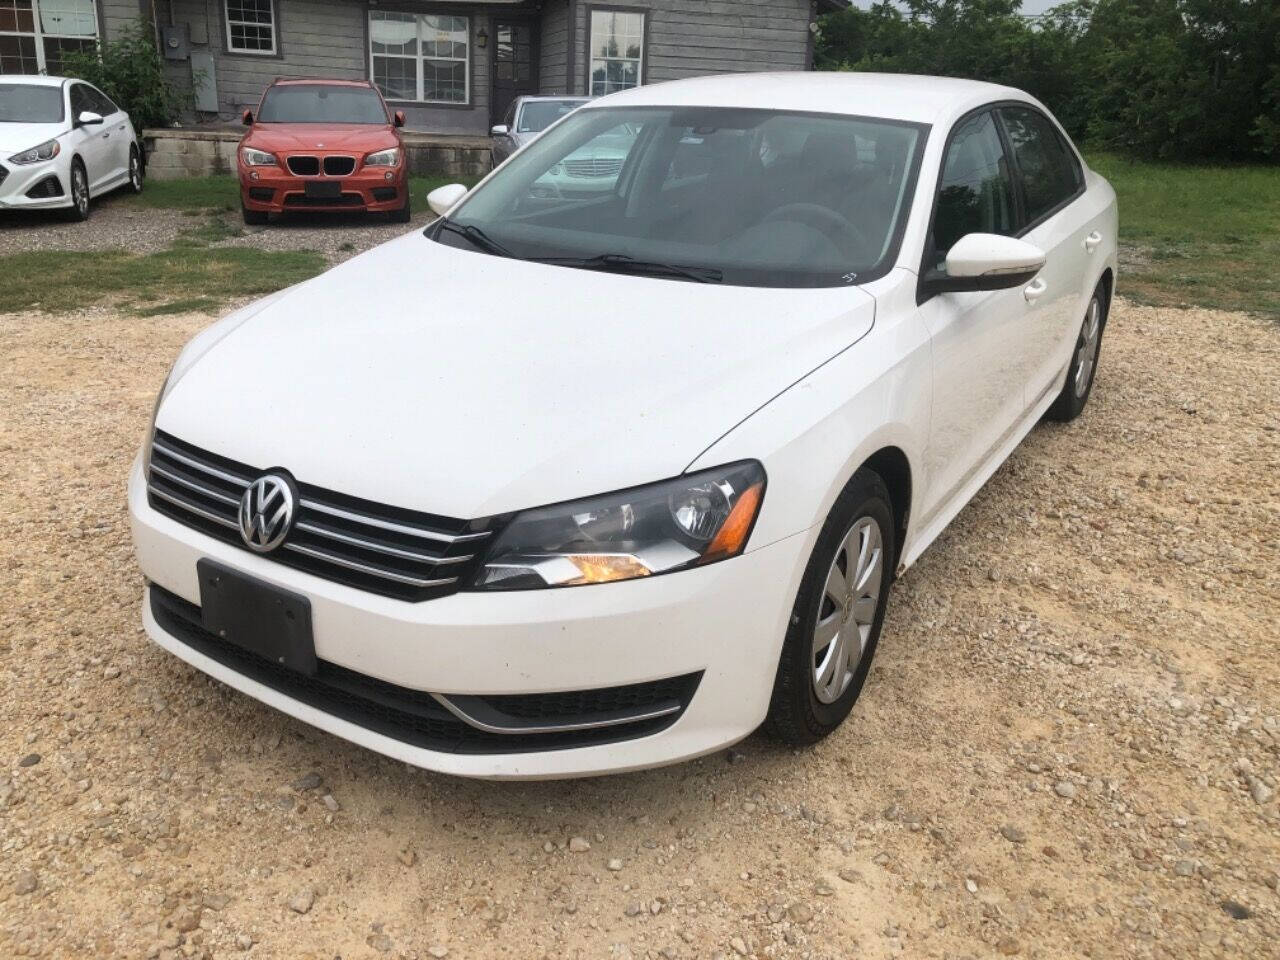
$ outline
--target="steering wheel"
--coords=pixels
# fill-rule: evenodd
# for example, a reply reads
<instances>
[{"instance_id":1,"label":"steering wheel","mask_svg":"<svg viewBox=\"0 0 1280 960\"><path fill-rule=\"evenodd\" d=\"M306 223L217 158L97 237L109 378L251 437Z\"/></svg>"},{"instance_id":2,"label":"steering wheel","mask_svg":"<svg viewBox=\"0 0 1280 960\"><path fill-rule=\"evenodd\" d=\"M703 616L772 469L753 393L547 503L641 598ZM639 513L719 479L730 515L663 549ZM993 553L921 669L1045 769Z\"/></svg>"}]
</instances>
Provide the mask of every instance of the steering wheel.
<instances>
[{"instance_id":1,"label":"steering wheel","mask_svg":"<svg viewBox=\"0 0 1280 960\"><path fill-rule=\"evenodd\" d=\"M859 227L834 210L813 203L801 202L792 202L776 208L764 217L761 222L788 221L799 222L812 227L825 235L836 243L847 255L849 251L847 244L852 241L854 249L864 253L872 248L866 237Z\"/></svg>"}]
</instances>

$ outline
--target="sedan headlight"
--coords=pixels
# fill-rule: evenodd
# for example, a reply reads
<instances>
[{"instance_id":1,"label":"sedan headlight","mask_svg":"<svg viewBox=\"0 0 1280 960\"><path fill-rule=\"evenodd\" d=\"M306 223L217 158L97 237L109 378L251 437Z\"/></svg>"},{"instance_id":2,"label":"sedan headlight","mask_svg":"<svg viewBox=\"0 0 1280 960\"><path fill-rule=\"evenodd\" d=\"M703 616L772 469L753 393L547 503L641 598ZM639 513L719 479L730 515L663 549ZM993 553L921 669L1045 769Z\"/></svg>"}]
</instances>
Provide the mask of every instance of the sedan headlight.
<instances>
[{"instance_id":1,"label":"sedan headlight","mask_svg":"<svg viewBox=\"0 0 1280 960\"><path fill-rule=\"evenodd\" d=\"M766 475L758 462L746 461L612 494L518 513L490 548L471 588L481 590L517 590L611 582L667 573L734 557L743 552L763 499Z\"/></svg>"},{"instance_id":2,"label":"sedan headlight","mask_svg":"<svg viewBox=\"0 0 1280 960\"><path fill-rule=\"evenodd\" d=\"M30 164L49 160L57 156L60 152L60 144L56 139L52 139L9 157L9 162L19 165Z\"/></svg>"},{"instance_id":3,"label":"sedan headlight","mask_svg":"<svg viewBox=\"0 0 1280 960\"><path fill-rule=\"evenodd\" d=\"M364 158L364 166L389 167L395 167L399 165L400 159L400 148L394 147L369 154Z\"/></svg>"},{"instance_id":4,"label":"sedan headlight","mask_svg":"<svg viewBox=\"0 0 1280 960\"><path fill-rule=\"evenodd\" d=\"M246 166L263 166L276 165L276 159L273 154L252 148L245 147L241 149L240 153L242 161Z\"/></svg>"}]
</instances>

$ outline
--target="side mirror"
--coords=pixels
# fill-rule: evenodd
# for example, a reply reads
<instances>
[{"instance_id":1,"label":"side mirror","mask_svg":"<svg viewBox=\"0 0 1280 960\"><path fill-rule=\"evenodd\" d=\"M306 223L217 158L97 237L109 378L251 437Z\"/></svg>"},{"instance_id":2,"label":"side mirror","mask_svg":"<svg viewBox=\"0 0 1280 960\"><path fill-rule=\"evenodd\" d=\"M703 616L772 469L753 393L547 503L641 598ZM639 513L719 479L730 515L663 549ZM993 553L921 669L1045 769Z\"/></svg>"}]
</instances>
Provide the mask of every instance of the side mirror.
<instances>
[{"instance_id":1,"label":"side mirror","mask_svg":"<svg viewBox=\"0 0 1280 960\"><path fill-rule=\"evenodd\" d=\"M494 125L491 129L491 134L494 136L504 136L509 134L509 127L503 123L498 125Z\"/></svg>"},{"instance_id":2,"label":"side mirror","mask_svg":"<svg viewBox=\"0 0 1280 960\"><path fill-rule=\"evenodd\" d=\"M254 119L253 111L246 109L242 115L242 122L244 126L252 126Z\"/></svg>"},{"instance_id":3,"label":"side mirror","mask_svg":"<svg viewBox=\"0 0 1280 960\"><path fill-rule=\"evenodd\" d=\"M395 127L401 128L405 126L406 120L405 112L397 110L393 116L393 122Z\"/></svg>"},{"instance_id":4,"label":"side mirror","mask_svg":"<svg viewBox=\"0 0 1280 960\"><path fill-rule=\"evenodd\" d=\"M972 233L962 237L947 253L945 273L933 270L923 279L924 290L929 294L1009 289L1029 282L1045 266L1046 254L1034 245L1015 238L983 233Z\"/></svg>"},{"instance_id":5,"label":"side mirror","mask_svg":"<svg viewBox=\"0 0 1280 960\"><path fill-rule=\"evenodd\" d=\"M100 114L90 111L82 111L77 118L77 125L82 126L99 125L103 123L103 118Z\"/></svg>"},{"instance_id":6,"label":"side mirror","mask_svg":"<svg viewBox=\"0 0 1280 960\"><path fill-rule=\"evenodd\" d=\"M427 202L432 211L439 216L443 216L467 195L469 189L461 184L450 184L440 187L430 192L427 197Z\"/></svg>"}]
</instances>

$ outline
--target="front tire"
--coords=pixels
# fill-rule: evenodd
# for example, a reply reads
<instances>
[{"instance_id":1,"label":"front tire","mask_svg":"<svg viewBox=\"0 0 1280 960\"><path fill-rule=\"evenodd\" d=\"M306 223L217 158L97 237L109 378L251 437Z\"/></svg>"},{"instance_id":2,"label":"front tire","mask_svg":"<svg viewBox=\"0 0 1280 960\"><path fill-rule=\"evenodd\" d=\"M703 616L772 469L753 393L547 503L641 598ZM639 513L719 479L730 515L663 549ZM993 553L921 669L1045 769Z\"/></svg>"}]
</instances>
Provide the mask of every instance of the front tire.
<instances>
[{"instance_id":1,"label":"front tire","mask_svg":"<svg viewBox=\"0 0 1280 960\"><path fill-rule=\"evenodd\" d=\"M70 208L65 211L66 218L73 222L82 222L88 219L90 204L90 195L86 170L82 161L77 157L72 162L70 174L70 189L72 204Z\"/></svg>"},{"instance_id":2,"label":"front tire","mask_svg":"<svg viewBox=\"0 0 1280 960\"><path fill-rule=\"evenodd\" d=\"M265 211L253 210L246 207L242 204L242 217L244 224L256 226L267 225L269 218L269 213Z\"/></svg>"},{"instance_id":3,"label":"front tire","mask_svg":"<svg viewBox=\"0 0 1280 960\"><path fill-rule=\"evenodd\" d=\"M776 676L765 731L790 745L809 745L826 737L843 722L856 702L870 669L883 622L897 554L896 533L890 495L881 477L865 467L856 473L834 505L818 537L794 605Z\"/></svg>"},{"instance_id":4,"label":"front tire","mask_svg":"<svg viewBox=\"0 0 1280 960\"><path fill-rule=\"evenodd\" d=\"M1080 415L1089 400L1099 360L1101 343L1107 317L1108 301L1104 284L1100 281L1093 294L1080 328L1063 389L1046 413L1045 418L1060 422L1070 422Z\"/></svg>"},{"instance_id":5,"label":"front tire","mask_svg":"<svg viewBox=\"0 0 1280 960\"><path fill-rule=\"evenodd\" d=\"M396 210L390 211L388 215L390 222L395 223L406 223L410 222L411 216L411 203L407 192L403 207Z\"/></svg>"}]
</instances>

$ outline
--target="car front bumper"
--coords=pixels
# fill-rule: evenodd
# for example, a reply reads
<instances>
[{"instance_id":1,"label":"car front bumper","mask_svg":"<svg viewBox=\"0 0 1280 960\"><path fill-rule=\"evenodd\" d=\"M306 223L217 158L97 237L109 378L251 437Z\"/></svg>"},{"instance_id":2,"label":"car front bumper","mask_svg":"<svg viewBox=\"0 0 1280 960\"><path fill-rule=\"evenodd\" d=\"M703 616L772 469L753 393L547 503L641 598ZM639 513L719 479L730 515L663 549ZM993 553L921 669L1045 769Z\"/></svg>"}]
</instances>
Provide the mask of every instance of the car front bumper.
<instances>
[{"instance_id":1,"label":"car front bumper","mask_svg":"<svg viewBox=\"0 0 1280 960\"><path fill-rule=\"evenodd\" d=\"M68 177L60 156L48 160L31 164L18 165L10 163L0 164L0 209L45 209L70 207L72 203L68 189ZM57 194L49 197L43 186L51 178L57 185ZM38 191L36 196L26 196L33 190Z\"/></svg>"},{"instance_id":2,"label":"car front bumper","mask_svg":"<svg viewBox=\"0 0 1280 960\"><path fill-rule=\"evenodd\" d=\"M803 532L725 562L660 577L591 587L491 593L464 592L416 604L382 597L295 570L182 525L150 508L139 460L130 475L129 505L138 561L150 584L142 618L150 639L198 669L286 713L343 738L415 766L452 774L493 778L554 778L634 770L692 758L724 747L750 734L765 717L788 619L811 538ZM394 685L401 692L421 691L450 698L587 692L699 674L696 689L674 722L657 732L607 742L518 751L457 752L423 747L308 701L205 653L161 625L152 609L152 593L158 589L191 605L201 602L196 562L205 557L305 597L310 601L316 654L322 664Z\"/></svg>"},{"instance_id":3,"label":"car front bumper","mask_svg":"<svg viewBox=\"0 0 1280 960\"><path fill-rule=\"evenodd\" d=\"M302 211L391 211L403 208L408 198L405 166L403 163L390 171L384 167L361 167L347 177L297 177L281 166L239 167L239 175L242 201L246 209L271 213ZM323 199L305 196L307 182L340 183L341 199L327 202ZM386 176L389 171L392 176L389 181Z\"/></svg>"}]
</instances>

